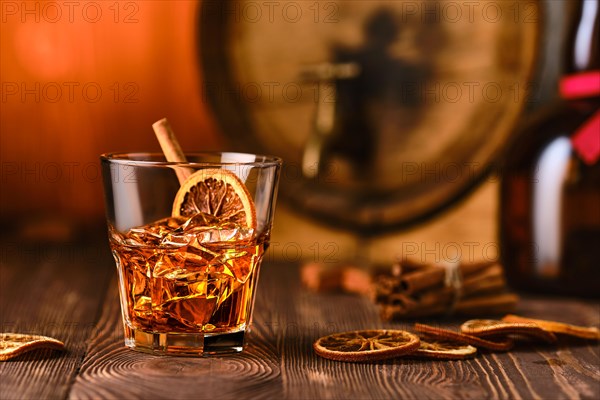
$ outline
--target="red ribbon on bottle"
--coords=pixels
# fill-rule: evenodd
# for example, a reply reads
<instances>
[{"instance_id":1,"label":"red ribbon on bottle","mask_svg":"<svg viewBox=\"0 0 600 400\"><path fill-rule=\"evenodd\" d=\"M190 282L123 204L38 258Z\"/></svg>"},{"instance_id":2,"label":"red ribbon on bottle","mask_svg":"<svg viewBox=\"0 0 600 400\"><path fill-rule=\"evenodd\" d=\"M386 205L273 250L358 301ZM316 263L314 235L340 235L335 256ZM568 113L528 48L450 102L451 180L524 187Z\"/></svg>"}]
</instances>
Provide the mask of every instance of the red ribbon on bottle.
<instances>
[{"instance_id":1,"label":"red ribbon on bottle","mask_svg":"<svg viewBox=\"0 0 600 400\"><path fill-rule=\"evenodd\" d=\"M600 157L600 111L597 111L592 117L585 121L585 122L571 137L571 144L582 160L589 165L592 165L596 163Z\"/></svg>"},{"instance_id":2,"label":"red ribbon on bottle","mask_svg":"<svg viewBox=\"0 0 600 400\"><path fill-rule=\"evenodd\" d=\"M595 164L600 157L600 110L594 114L580 126L580 127L571 137L571 143L574 149L582 160L589 165ZM566 76L561 79L559 85L560 96L565 99L577 99L600 96L600 71L594 70Z\"/></svg>"},{"instance_id":3,"label":"red ribbon on bottle","mask_svg":"<svg viewBox=\"0 0 600 400\"><path fill-rule=\"evenodd\" d=\"M559 89L561 97L565 99L575 99L595 96L600 95L600 71L595 70L566 76L561 79L559 83Z\"/></svg>"}]
</instances>

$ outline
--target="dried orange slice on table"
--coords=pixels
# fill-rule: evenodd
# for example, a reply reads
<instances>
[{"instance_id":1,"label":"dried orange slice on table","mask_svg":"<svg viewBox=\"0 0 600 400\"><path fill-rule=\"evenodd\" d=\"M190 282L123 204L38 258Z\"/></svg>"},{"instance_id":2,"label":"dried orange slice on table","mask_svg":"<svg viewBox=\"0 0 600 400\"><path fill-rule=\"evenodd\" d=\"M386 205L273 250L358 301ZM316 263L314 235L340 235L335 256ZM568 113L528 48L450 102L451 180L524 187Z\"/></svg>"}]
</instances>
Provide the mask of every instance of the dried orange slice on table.
<instances>
[{"instance_id":1,"label":"dried orange slice on table","mask_svg":"<svg viewBox=\"0 0 600 400\"><path fill-rule=\"evenodd\" d=\"M251 229L256 229L256 213L253 201L244 183L230 170L215 168L209 168L196 171L182 184L175 197L172 212L172 217L190 217L201 213L216 217L219 223L232 222Z\"/></svg>"},{"instance_id":2,"label":"dried orange slice on table","mask_svg":"<svg viewBox=\"0 0 600 400\"><path fill-rule=\"evenodd\" d=\"M336 361L357 362L364 362L375 361L393 358L412 353L419 348L420 342L418 336L408 332L400 330L363 330L338 333L322 337L315 341L313 345L314 350L319 356Z\"/></svg>"},{"instance_id":3,"label":"dried orange slice on table","mask_svg":"<svg viewBox=\"0 0 600 400\"><path fill-rule=\"evenodd\" d=\"M419 349L408 355L410 357L428 358L442 360L459 360L474 357L477 352L477 348L472 346L444 340L433 340L421 338Z\"/></svg>"}]
</instances>

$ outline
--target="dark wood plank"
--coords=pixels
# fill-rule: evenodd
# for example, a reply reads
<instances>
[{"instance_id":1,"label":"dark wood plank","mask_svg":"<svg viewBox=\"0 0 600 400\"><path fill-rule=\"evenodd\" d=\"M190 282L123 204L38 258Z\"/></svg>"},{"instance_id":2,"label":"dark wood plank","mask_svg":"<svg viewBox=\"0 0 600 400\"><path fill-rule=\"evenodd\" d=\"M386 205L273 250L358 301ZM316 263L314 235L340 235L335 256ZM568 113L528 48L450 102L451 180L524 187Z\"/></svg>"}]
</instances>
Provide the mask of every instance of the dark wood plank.
<instances>
[{"instance_id":1,"label":"dark wood plank","mask_svg":"<svg viewBox=\"0 0 600 400\"><path fill-rule=\"evenodd\" d=\"M237 398L320 398L331 399L364 398L511 398L598 398L600 394L600 349L598 344L574 343L557 347L537 345L520 347L508 353L482 354L473 360L437 362L424 360L401 359L384 362L357 364L339 363L319 358L312 353L312 342L320 336L337 331L378 327L409 329L413 322L387 324L379 320L376 308L365 299L346 295L309 293L299 286L298 271L294 265L268 264L263 267L259 284L255 317L247 351L241 355L200 359L152 356L124 349L116 284L112 284L105 302L104 311L78 376L70 393L70 398ZM600 325L599 304L568 299L527 298L521 302L521 313L532 317L551 318L587 325ZM425 321L455 328L459 320Z\"/></svg>"},{"instance_id":2,"label":"dark wood plank","mask_svg":"<svg viewBox=\"0 0 600 400\"><path fill-rule=\"evenodd\" d=\"M525 346L504 354L481 354L475 360L442 362L401 359L370 364L342 364L317 358L312 354L311 344L320 335L338 331L379 327L407 329L412 323L381 323L375 307L366 300L344 295L320 294L307 293L296 285L283 285L276 282L298 282L294 270L283 266L269 271L262 294L274 300L281 326L293 327L293 333L282 333L277 345L282 356L282 369L285 393L290 398L496 398L597 398L600 394L600 348L597 344L581 343L558 347L546 346ZM588 325L600 325L599 304L565 299L527 298L521 302L521 313L533 317L550 318ZM457 327L461 320L424 321L450 327Z\"/></svg>"},{"instance_id":3,"label":"dark wood plank","mask_svg":"<svg viewBox=\"0 0 600 400\"><path fill-rule=\"evenodd\" d=\"M4 238L0 247L0 328L2 332L15 332L48 335L64 341L67 350L62 353L49 350L42 350L22 355L15 359L0 363L0 399L60 399L65 398L80 366L91 336L94 332L102 302L114 266L106 242L101 239L63 244L44 245L10 242Z\"/></svg>"}]
</instances>

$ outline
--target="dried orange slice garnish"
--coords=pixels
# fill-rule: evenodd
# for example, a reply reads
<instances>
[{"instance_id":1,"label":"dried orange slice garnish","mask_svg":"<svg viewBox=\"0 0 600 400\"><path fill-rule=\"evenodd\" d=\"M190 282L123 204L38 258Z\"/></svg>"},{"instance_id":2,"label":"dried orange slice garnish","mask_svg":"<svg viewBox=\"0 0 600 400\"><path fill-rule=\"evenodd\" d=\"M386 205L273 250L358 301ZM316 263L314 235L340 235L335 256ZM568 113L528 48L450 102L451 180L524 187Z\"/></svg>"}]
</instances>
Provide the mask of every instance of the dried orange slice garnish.
<instances>
[{"instance_id":1,"label":"dried orange slice garnish","mask_svg":"<svg viewBox=\"0 0 600 400\"><path fill-rule=\"evenodd\" d=\"M600 330L596 327L585 327L554 321L535 319L509 314L502 318L503 322L514 323L533 323L545 330L553 333L567 335L583 339L596 340L600 340Z\"/></svg>"},{"instance_id":2,"label":"dried orange slice garnish","mask_svg":"<svg viewBox=\"0 0 600 400\"><path fill-rule=\"evenodd\" d=\"M202 213L214 216L221 223L232 222L256 230L256 213L253 201L244 183L230 170L210 168L200 170L194 173L182 184L175 197L172 212L172 217L191 217L197 214Z\"/></svg>"},{"instance_id":3,"label":"dried orange slice garnish","mask_svg":"<svg viewBox=\"0 0 600 400\"><path fill-rule=\"evenodd\" d=\"M338 333L322 337L313 343L313 347L316 353L320 356L331 360L351 362L365 362L381 360L393 358L412 353L419 348L420 342L419 338L414 334L400 330L366 330Z\"/></svg>"},{"instance_id":4,"label":"dried orange slice garnish","mask_svg":"<svg viewBox=\"0 0 600 400\"><path fill-rule=\"evenodd\" d=\"M452 360L456 360L474 357L477 352L477 348L470 345L460 344L443 340L433 340L421 338L419 349L409 355L411 357L420 357L436 359Z\"/></svg>"},{"instance_id":5,"label":"dried orange slice garnish","mask_svg":"<svg viewBox=\"0 0 600 400\"><path fill-rule=\"evenodd\" d=\"M507 351L511 349L514 344L512 340L506 339L497 342L484 339L463 333L456 332L446 329L431 326L423 324L415 323L414 328L419 333L423 334L428 338L440 341L445 341L458 343L466 345L471 345L480 348L496 351Z\"/></svg>"},{"instance_id":6,"label":"dried orange slice garnish","mask_svg":"<svg viewBox=\"0 0 600 400\"><path fill-rule=\"evenodd\" d=\"M476 320L467 321L461 325L461 332L469 335L486 337L491 336L498 336L515 335L531 337L540 339L548 343L555 343L557 340L556 336L551 332L546 331L539 326L533 323L512 323L495 320Z\"/></svg>"},{"instance_id":7,"label":"dried orange slice garnish","mask_svg":"<svg viewBox=\"0 0 600 400\"><path fill-rule=\"evenodd\" d=\"M38 349L44 348L60 350L64 349L64 343L58 340L46 336L12 333L2 333L0 336L0 361L7 360L18 356L26 352Z\"/></svg>"}]
</instances>

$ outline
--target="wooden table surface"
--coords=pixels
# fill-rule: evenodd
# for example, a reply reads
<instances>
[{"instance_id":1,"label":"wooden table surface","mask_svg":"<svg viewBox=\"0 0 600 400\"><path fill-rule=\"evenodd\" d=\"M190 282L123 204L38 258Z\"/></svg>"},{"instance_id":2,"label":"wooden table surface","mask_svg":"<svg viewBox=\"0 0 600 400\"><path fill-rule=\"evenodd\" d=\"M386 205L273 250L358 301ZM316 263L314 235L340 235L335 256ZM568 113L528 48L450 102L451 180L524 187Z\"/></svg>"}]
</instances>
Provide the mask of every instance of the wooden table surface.
<instances>
[{"instance_id":1,"label":"wooden table surface","mask_svg":"<svg viewBox=\"0 0 600 400\"><path fill-rule=\"evenodd\" d=\"M208 358L159 357L135 352L124 347L113 261L103 241L91 240L65 245L23 245L3 240L0 264L0 319L2 331L44 334L63 340L68 348L64 353L43 349L0 364L0 399L129 398L173 399L204 398L288 398L292 399L411 398L419 399L460 398L557 399L600 398L600 346L596 343L574 343L555 346L539 345L520 347L508 353L481 354L469 361L431 361L406 359L360 364L339 363L322 359L313 354L311 344L319 336L338 331L379 327L410 328L411 323L387 324L380 321L375 307L365 299L341 294L314 294L300 288L297 265L266 263L261 272L253 326L248 338L248 348L242 355ZM600 307L598 303L565 298L526 297L521 301L519 313L533 317L558 319L577 324L600 325ZM433 322L444 326L457 326L459 320Z\"/></svg>"}]
</instances>

